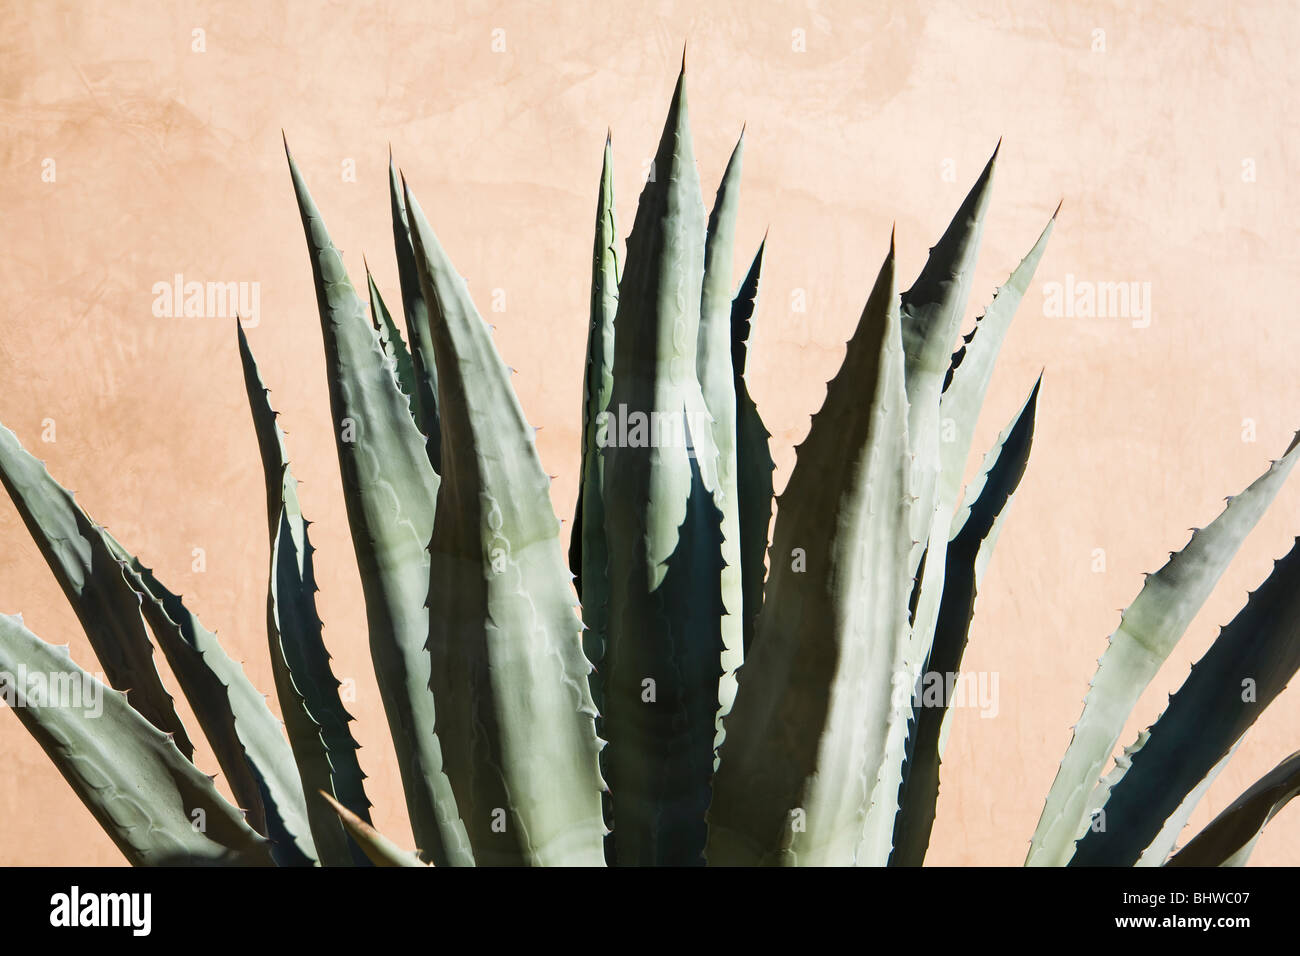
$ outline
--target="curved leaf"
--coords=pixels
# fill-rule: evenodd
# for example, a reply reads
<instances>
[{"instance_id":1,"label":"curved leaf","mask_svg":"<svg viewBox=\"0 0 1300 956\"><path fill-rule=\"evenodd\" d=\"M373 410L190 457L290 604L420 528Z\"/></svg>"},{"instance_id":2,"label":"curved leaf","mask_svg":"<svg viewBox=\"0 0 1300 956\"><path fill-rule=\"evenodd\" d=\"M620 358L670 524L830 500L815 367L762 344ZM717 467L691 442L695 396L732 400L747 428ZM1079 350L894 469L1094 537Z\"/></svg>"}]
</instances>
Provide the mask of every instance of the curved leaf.
<instances>
[{"instance_id":1,"label":"curved leaf","mask_svg":"<svg viewBox=\"0 0 1300 956\"><path fill-rule=\"evenodd\" d=\"M909 684L916 682L931 648L944 587L947 550L944 544L951 537L952 505L943 495L945 462L941 436L941 392L951 361L952 348L961 325L974 273L1000 143L945 232L933 248L918 278L902 296L901 317L908 401L908 429L913 467L912 486L918 502L913 512L908 564L915 577L908 605L912 620L905 666L912 674ZM890 772L873 800L876 831L883 836L893 828L883 818L896 801L894 786L905 759L907 741L905 727L890 739L887 763Z\"/></svg>"},{"instance_id":2,"label":"curved leaf","mask_svg":"<svg viewBox=\"0 0 1300 956\"><path fill-rule=\"evenodd\" d=\"M1167 819L1156 837L1143 852L1134 867L1154 867L1164 865L1172 852L1178 839L1195 809L1221 771L1226 767L1241 743L1240 738L1184 798L1174 813ZM1136 747L1127 752L1132 756L1141 747ZM1119 782L1117 778L1111 784L1111 789Z\"/></svg>"},{"instance_id":3,"label":"curved leaf","mask_svg":"<svg viewBox=\"0 0 1300 956\"><path fill-rule=\"evenodd\" d=\"M441 473L440 452L441 430L438 406L438 391L436 361L429 329L428 306L423 295L399 179L390 154L389 171L390 210L403 307L416 387L410 393L412 400L411 409L420 432L426 437L426 452L435 472Z\"/></svg>"},{"instance_id":4,"label":"curved leaf","mask_svg":"<svg viewBox=\"0 0 1300 956\"><path fill-rule=\"evenodd\" d=\"M721 513L721 594L723 613L721 628L723 646L714 747L719 746L725 736L724 720L735 699L735 672L743 660L744 606L738 483L738 401L732 352L733 343L731 277L744 141L743 130L725 169L707 225L697 346L696 369L705 404L711 416L711 434L717 450L717 490L714 501Z\"/></svg>"},{"instance_id":5,"label":"curved leaf","mask_svg":"<svg viewBox=\"0 0 1300 956\"><path fill-rule=\"evenodd\" d=\"M173 735L178 748L188 758L192 758L193 746L175 708L173 698L164 687L153 659L153 650L142 615L140 595L128 584L115 556L109 551L97 527L77 504L73 495L54 480L42 462L26 452L13 432L0 425L0 479L82 625L110 684L120 690L129 690L131 705L160 730Z\"/></svg>"},{"instance_id":6,"label":"curved leaf","mask_svg":"<svg viewBox=\"0 0 1300 956\"><path fill-rule=\"evenodd\" d=\"M773 473L775 466L769 447L770 435L746 386L745 371L752 316L754 311L766 238L759 248L732 304L731 311L732 342L731 352L736 400L736 445L740 556L743 593L743 657L749 653L757 620L763 601L763 588L766 575L765 558L768 547L773 499Z\"/></svg>"},{"instance_id":7,"label":"curved leaf","mask_svg":"<svg viewBox=\"0 0 1300 956\"><path fill-rule=\"evenodd\" d=\"M432 531L439 481L407 401L398 388L379 341L286 145L288 160L311 259L326 356L331 411L347 512L365 600L372 659L396 751L412 827L420 851L439 865L472 865L472 856L443 765L442 753L435 727L434 700L428 688L430 665L425 648L429 629L427 544Z\"/></svg>"},{"instance_id":8,"label":"curved leaf","mask_svg":"<svg viewBox=\"0 0 1300 956\"><path fill-rule=\"evenodd\" d=\"M242 327L238 328L238 340L247 393L267 484L271 542L271 558L268 592L268 639L274 677L294 760L301 776L300 788L307 796L304 808L322 865L366 864L369 860L348 840L335 812L316 797L323 789L339 797L350 810L368 821L370 803L364 791L364 777L357 759L358 746L348 727L352 717L343 706L322 635L322 625L315 603L316 584L307 521L302 517L296 482L289 467L284 437Z\"/></svg>"},{"instance_id":9,"label":"curved leaf","mask_svg":"<svg viewBox=\"0 0 1300 956\"><path fill-rule=\"evenodd\" d=\"M0 698L8 704L132 865L273 865L268 841L249 827L240 811L223 799L208 776L197 770L172 741L128 704L124 693L111 690L70 660L66 648L47 644L22 626L21 618L0 615Z\"/></svg>"},{"instance_id":10,"label":"curved leaf","mask_svg":"<svg viewBox=\"0 0 1300 956\"><path fill-rule=\"evenodd\" d=\"M416 391L415 371L412 359L399 330L385 304L367 264L366 269L371 318L385 353L392 362L397 382L403 393L410 396Z\"/></svg>"},{"instance_id":11,"label":"curved leaf","mask_svg":"<svg viewBox=\"0 0 1300 956\"><path fill-rule=\"evenodd\" d=\"M698 865L702 860L719 703L727 694L722 669L721 540L710 519L717 483L717 453L696 366L705 252L705 215L691 141L683 71L678 81L649 179L641 193L627 251L616 320L613 389L608 410L603 489L609 557L610 604L608 642L604 659L605 731L610 742L605 758L614 807L614 856L619 865Z\"/></svg>"},{"instance_id":12,"label":"curved leaf","mask_svg":"<svg viewBox=\"0 0 1300 956\"><path fill-rule=\"evenodd\" d=\"M315 854L303 814L301 789L276 718L239 665L227 656L216 639L158 579L109 533L89 517L38 461L23 450L11 433L0 434L0 472L25 517L30 515L29 526L78 613L99 657L116 662L115 669L127 686L136 667L158 679L145 622L153 633L184 692L252 829L271 837L277 862L287 866L310 863ZM128 699L140 709L133 688Z\"/></svg>"},{"instance_id":13,"label":"curved leaf","mask_svg":"<svg viewBox=\"0 0 1300 956\"><path fill-rule=\"evenodd\" d=\"M1216 521L1194 533L1189 543L1156 573L1148 576L1139 595L1121 617L1120 626L1110 638L1087 695L1082 716L1050 790L1031 845L1026 865L1063 866L1070 858L1078 834L1088 815L1087 799L1115 747L1131 710L1209 595L1239 547L1271 502L1300 457L1300 443L1294 439L1282 458L1238 496L1231 499Z\"/></svg>"},{"instance_id":14,"label":"curved leaf","mask_svg":"<svg viewBox=\"0 0 1300 956\"><path fill-rule=\"evenodd\" d=\"M214 633L208 631L177 595L165 588L148 568L104 530L107 545L121 563L128 580L143 597L143 613L206 736L239 804L245 809L250 825L271 839L273 856L279 866L313 865L317 858L300 779L279 721L270 710L264 695L252 684L240 664L227 655Z\"/></svg>"},{"instance_id":15,"label":"curved leaf","mask_svg":"<svg viewBox=\"0 0 1300 956\"><path fill-rule=\"evenodd\" d=\"M600 677L607 627L609 592L603 491L604 460L602 447L598 442L598 421L608 404L613 384L614 320L618 304L619 263L612 177L612 144L607 135L597 205L586 359L584 370L579 496L571 535L570 564L582 605L584 652L594 668L590 678L593 699L598 710L603 706ZM597 717L597 732L602 721Z\"/></svg>"},{"instance_id":16,"label":"curved leaf","mask_svg":"<svg viewBox=\"0 0 1300 956\"><path fill-rule=\"evenodd\" d=\"M897 814L893 819L893 850L888 861L895 866L921 866L929 843L939 790L939 773L946 735L952 716L952 703L946 696L936 703L927 694L937 679L947 689L959 677L979 585L1009 505L1025 471L1032 443L1040 376L1027 400L986 457L980 476L972 485L978 491L960 533L949 543L943 594L934 637L919 693L914 695L912 722ZM880 855L877 848L869 858Z\"/></svg>"},{"instance_id":17,"label":"curved leaf","mask_svg":"<svg viewBox=\"0 0 1300 956\"><path fill-rule=\"evenodd\" d=\"M798 454L785 492L780 496L770 557L771 571L751 655L740 673L736 704L729 717L709 813L709 864L850 865L854 861L874 785L886 760L886 741L905 726L906 712L895 690L908 639L907 595L913 581L907 566L912 501L908 460L907 415L893 243L839 370Z\"/></svg>"},{"instance_id":18,"label":"curved leaf","mask_svg":"<svg viewBox=\"0 0 1300 956\"><path fill-rule=\"evenodd\" d=\"M581 653L581 629L545 474L535 446L535 429L528 425L487 327L409 190L405 197L438 366L443 475L431 542L429 658L446 766L478 865L603 865L604 830L594 706L586 680L591 667Z\"/></svg>"},{"instance_id":19,"label":"curved leaf","mask_svg":"<svg viewBox=\"0 0 1300 956\"><path fill-rule=\"evenodd\" d=\"M580 599L584 628L582 642L584 653L592 667L588 681L597 714L594 727L599 738L604 736L604 698L602 680L609 608L608 550L605 538L605 514L603 492L604 470L603 446L597 441L599 416L606 411L613 385L614 321L618 304L618 284L621 272L617 246L612 175L612 142L607 132L598 197L593 246L591 297L584 374L579 486L570 538L569 564ZM606 829L613 826L612 800L607 790L601 796ZM612 839L607 837L607 858L612 854ZM605 751L601 751L601 771L605 772Z\"/></svg>"},{"instance_id":20,"label":"curved leaf","mask_svg":"<svg viewBox=\"0 0 1300 956\"><path fill-rule=\"evenodd\" d=\"M360 847L369 862L378 867L423 867L427 866L417 855L403 849L373 828L368 820L362 818L337 801L327 792L319 790L319 795L337 815L338 819L356 844Z\"/></svg>"},{"instance_id":21,"label":"curved leaf","mask_svg":"<svg viewBox=\"0 0 1300 956\"><path fill-rule=\"evenodd\" d=\"M1243 866L1268 822L1292 799L1300 793L1300 751L1292 754L1243 793L1167 862L1169 866Z\"/></svg>"},{"instance_id":22,"label":"curved leaf","mask_svg":"<svg viewBox=\"0 0 1300 956\"><path fill-rule=\"evenodd\" d=\"M944 233L932 249L917 280L901 297L900 315L908 402L908 430L915 470L911 481L918 501L912 517L912 546L909 557L910 568L918 575L914 631L909 662L918 668L927 653L942 592L946 551L936 545L927 552L928 542L948 541L951 510L940 505L941 469L946 463L941 451L940 414L942 389L950 366L953 345L960 329L974 274L1000 143Z\"/></svg>"},{"instance_id":23,"label":"curved leaf","mask_svg":"<svg viewBox=\"0 0 1300 956\"><path fill-rule=\"evenodd\" d=\"M1031 282L1048 243L1059 209L1059 205L1033 247L1001 287L997 289L993 299L952 358L940 402L940 420L952 424L951 440L940 441L941 481L938 498L941 506L952 510L956 505L975 429L999 352L1016 311ZM952 523L949 537L957 537L966 512L962 512ZM968 493L967 500L973 500L973 495Z\"/></svg>"},{"instance_id":24,"label":"curved leaf","mask_svg":"<svg viewBox=\"0 0 1300 956\"><path fill-rule=\"evenodd\" d=\"M1069 865L1134 865L1178 809L1186 794L1200 783L1287 684L1300 665L1300 547L1295 547L1276 564L1268 579L1251 596L1245 608L1221 632L1209 650L1201 658L1151 729L1149 739L1132 757L1132 764L1112 789L1105 805L1105 829L1090 829L1079 842Z\"/></svg>"}]
</instances>

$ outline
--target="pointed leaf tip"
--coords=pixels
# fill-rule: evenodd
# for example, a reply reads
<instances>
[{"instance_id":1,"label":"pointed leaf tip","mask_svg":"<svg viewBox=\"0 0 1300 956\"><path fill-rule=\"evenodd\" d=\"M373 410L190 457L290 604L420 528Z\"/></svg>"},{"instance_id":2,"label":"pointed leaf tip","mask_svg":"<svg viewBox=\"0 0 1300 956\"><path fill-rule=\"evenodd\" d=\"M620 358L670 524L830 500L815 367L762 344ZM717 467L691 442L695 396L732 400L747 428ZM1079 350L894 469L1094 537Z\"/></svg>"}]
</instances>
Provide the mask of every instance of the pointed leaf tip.
<instances>
[{"instance_id":1,"label":"pointed leaf tip","mask_svg":"<svg viewBox=\"0 0 1300 956\"><path fill-rule=\"evenodd\" d=\"M1001 146L1001 138L992 154L986 164L977 183L977 188L982 186L983 192L989 189L994 172L996 168Z\"/></svg>"}]
</instances>

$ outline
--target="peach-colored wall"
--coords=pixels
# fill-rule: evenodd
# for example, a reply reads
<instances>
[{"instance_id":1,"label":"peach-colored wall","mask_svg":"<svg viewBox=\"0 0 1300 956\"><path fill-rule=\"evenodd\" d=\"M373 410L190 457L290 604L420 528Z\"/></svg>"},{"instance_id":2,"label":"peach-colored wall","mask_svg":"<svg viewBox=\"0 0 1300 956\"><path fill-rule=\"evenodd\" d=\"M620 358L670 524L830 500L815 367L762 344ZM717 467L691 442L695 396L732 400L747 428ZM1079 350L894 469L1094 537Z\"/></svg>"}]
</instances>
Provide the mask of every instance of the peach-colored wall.
<instances>
[{"instance_id":1,"label":"peach-colored wall","mask_svg":"<svg viewBox=\"0 0 1300 956\"><path fill-rule=\"evenodd\" d=\"M1073 3L971 2L327 3L5 3L0 48L1 416L100 519L185 596L269 691L263 600L267 559L262 482L230 320L154 318L152 284L172 277L261 283L260 324L249 334L283 421L318 552L321 612L338 673L357 681L356 726L378 827L408 842L396 771L368 659L360 594L338 481L309 266L279 140L283 127L356 280L366 254L390 303L397 300L384 174L389 143L484 312L503 289L506 311L489 316L551 472L558 514L568 517L574 495L592 218L604 134L612 126L621 230L630 227L642 168L658 137L685 39L697 159L710 197L741 124L748 123L737 276L770 225L750 385L773 433L782 483L897 223L903 277L913 276L999 137L1006 137L970 313L976 314L1064 197L1058 228L1005 349L976 438L977 458L1046 367L1034 453L983 589L966 664L1000 675L1000 712L992 720L959 710L945 764L932 862L1019 864L1106 636L1149 572L1279 454L1300 422L1296 167L1297 21L1287 2ZM112 864L122 859L15 719L0 715L0 863ZM1300 529L1300 481L1293 481L1269 513L1134 716L1126 739L1143 726ZM31 628L92 664L85 638L11 505L0 500L0 612L23 611ZM1293 688L1261 720L1193 817L1199 825L1299 744L1300 692ZM1153 322L1044 317L1042 285L1065 278L1152 283ZM1252 859L1260 865L1300 863L1300 810L1278 817ZM193 548L205 550L206 571L192 571Z\"/></svg>"}]
</instances>

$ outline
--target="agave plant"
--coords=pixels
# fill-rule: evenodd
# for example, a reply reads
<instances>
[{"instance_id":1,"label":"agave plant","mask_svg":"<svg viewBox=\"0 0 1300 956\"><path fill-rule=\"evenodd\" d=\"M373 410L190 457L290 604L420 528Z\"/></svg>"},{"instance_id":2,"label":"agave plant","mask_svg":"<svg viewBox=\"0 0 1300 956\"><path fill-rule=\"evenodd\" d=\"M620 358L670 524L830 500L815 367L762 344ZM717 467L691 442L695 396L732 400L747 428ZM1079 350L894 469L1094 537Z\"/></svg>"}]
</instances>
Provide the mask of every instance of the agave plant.
<instances>
[{"instance_id":1,"label":"agave plant","mask_svg":"<svg viewBox=\"0 0 1300 956\"><path fill-rule=\"evenodd\" d=\"M373 830L361 767L316 610L313 553L281 430L242 328L236 333L268 492L268 644L283 727L263 697L181 599L81 507L7 429L0 429L0 477L81 621L111 689L95 715L15 674L71 683L97 680L11 617L0 618L0 687L17 714L132 864L511 865L695 864L920 865L928 848L953 701L921 692L931 676L960 674L977 589L1030 454L1039 382L967 486L961 484L977 418L1007 329L1045 248L1056 214L956 350L997 158L996 150L911 288L898 292L893 242L782 494L774 498L769 435L746 385L746 350L762 266L762 245L735 294L731 282L743 133L707 218L690 138L683 71L625 251L619 254L608 138L598 198L583 402L580 489L567 560L533 435L487 327L409 189L390 164L390 202L403 310L395 320L367 269L368 316L291 155L288 161L312 264L327 362L330 408L376 675L396 752L417 853L402 849ZM1111 637L1031 844L1030 865L1165 863L1198 798L1300 663L1300 550L1285 556L1196 667L1159 719L1103 773L1134 705L1296 463L1297 443L1148 580ZM1291 755L1169 861L1199 865L1242 862L1267 821L1300 787L1300 755ZM152 659L157 644L225 774L233 804L193 762L193 744Z\"/></svg>"}]
</instances>

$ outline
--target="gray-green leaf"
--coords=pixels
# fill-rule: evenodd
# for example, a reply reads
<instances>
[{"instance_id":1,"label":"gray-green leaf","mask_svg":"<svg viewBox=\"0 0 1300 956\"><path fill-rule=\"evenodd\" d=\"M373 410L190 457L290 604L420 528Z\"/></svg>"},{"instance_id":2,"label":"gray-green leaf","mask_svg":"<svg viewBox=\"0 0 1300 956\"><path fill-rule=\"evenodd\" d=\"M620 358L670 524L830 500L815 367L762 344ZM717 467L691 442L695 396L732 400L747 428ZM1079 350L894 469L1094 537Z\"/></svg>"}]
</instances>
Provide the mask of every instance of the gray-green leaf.
<instances>
[{"instance_id":1,"label":"gray-green leaf","mask_svg":"<svg viewBox=\"0 0 1300 956\"><path fill-rule=\"evenodd\" d=\"M908 635L907 598L913 579L907 565L912 501L908 458L907 411L893 243L843 361L810 428L778 506L766 594L750 656L740 674L736 704L729 718L709 812L709 864L851 865L855 859L872 792L886 760L886 740L905 726L910 680L903 669Z\"/></svg>"},{"instance_id":2,"label":"gray-green leaf","mask_svg":"<svg viewBox=\"0 0 1300 956\"><path fill-rule=\"evenodd\" d=\"M49 645L22 626L21 618L0 615L0 696L31 733L111 839L133 865L273 865L270 844L246 824L241 812L221 797L208 776L197 770L172 741L127 703L125 694L107 687L71 661L66 648ZM65 699L53 700L52 693L67 693ZM25 687L16 679L26 673Z\"/></svg>"},{"instance_id":3,"label":"gray-green leaf","mask_svg":"<svg viewBox=\"0 0 1300 956\"><path fill-rule=\"evenodd\" d=\"M527 422L487 327L409 190L405 197L436 356L442 433L442 477L431 544L429 658L446 766L478 865L603 865L604 829L594 707L586 680L591 666L582 655L579 618L549 492L550 481L537 454L534 430Z\"/></svg>"},{"instance_id":4,"label":"gray-green leaf","mask_svg":"<svg viewBox=\"0 0 1300 956\"><path fill-rule=\"evenodd\" d=\"M439 481L406 399L395 382L380 342L286 145L288 160L311 259L326 355L330 405L346 507L365 600L372 659L395 747L413 831L421 852L439 865L472 865L472 856L443 765L442 752L435 726L433 697L429 690L430 664L425 648L429 626L427 545L432 532Z\"/></svg>"},{"instance_id":5,"label":"gray-green leaf","mask_svg":"<svg viewBox=\"0 0 1300 956\"><path fill-rule=\"evenodd\" d=\"M368 821L370 803L364 791L364 776L357 759L358 746L348 726L353 717L344 708L322 635L323 626L316 607L312 549L297 493L297 482L290 469L284 437L242 327L237 333L245 384L266 479L271 554L267 608L269 648L277 692L306 801L304 806L322 865L367 864L368 858L347 837L335 811L317 796L323 789L337 796L351 811Z\"/></svg>"},{"instance_id":6,"label":"gray-green leaf","mask_svg":"<svg viewBox=\"0 0 1300 956\"><path fill-rule=\"evenodd\" d=\"M1188 544L1145 582L1138 596L1125 612L1100 661L1072 739L1051 788L1031 844L1027 865L1061 866L1069 860L1080 829L1092 809L1087 801L1134 705L1204 603L1248 533L1254 527L1296 464L1300 446L1294 440L1284 455L1242 493L1230 499L1226 509L1209 526L1194 532Z\"/></svg>"}]
</instances>

